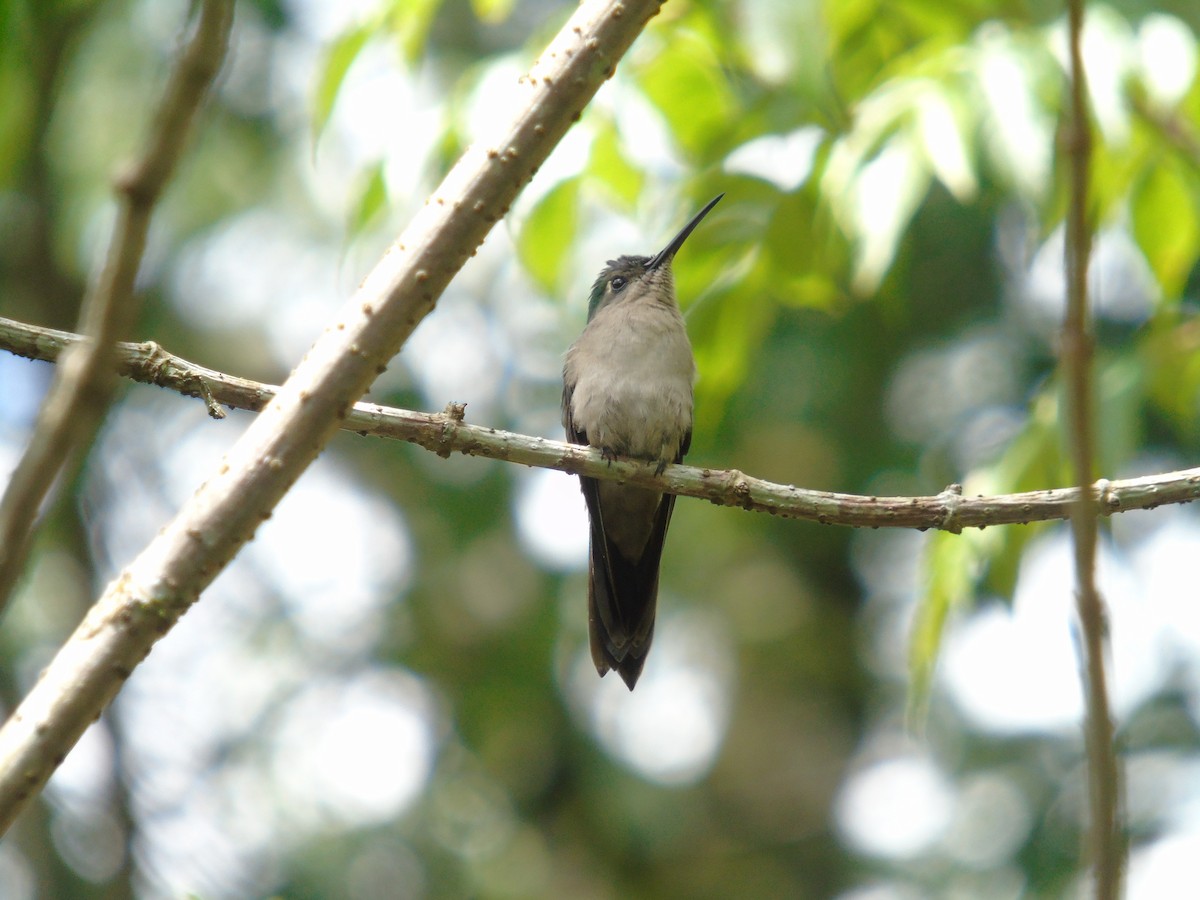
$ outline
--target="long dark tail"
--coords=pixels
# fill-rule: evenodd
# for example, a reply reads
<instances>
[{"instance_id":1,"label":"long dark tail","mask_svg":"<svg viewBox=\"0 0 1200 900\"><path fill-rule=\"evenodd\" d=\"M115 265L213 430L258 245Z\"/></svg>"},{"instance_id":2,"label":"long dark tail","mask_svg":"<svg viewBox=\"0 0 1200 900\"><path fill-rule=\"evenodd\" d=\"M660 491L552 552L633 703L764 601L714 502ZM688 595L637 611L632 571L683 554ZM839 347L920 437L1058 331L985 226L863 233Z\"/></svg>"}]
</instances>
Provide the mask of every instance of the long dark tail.
<instances>
[{"instance_id":1,"label":"long dark tail","mask_svg":"<svg viewBox=\"0 0 1200 900\"><path fill-rule=\"evenodd\" d=\"M592 659L601 677L611 669L616 670L631 691L641 674L653 638L660 563L666 532L674 505L674 496L663 494L652 530L641 559L628 560L614 544L606 539L598 502L589 504L591 527L589 577L589 630ZM585 495L595 499L596 484L592 479L581 478Z\"/></svg>"}]
</instances>

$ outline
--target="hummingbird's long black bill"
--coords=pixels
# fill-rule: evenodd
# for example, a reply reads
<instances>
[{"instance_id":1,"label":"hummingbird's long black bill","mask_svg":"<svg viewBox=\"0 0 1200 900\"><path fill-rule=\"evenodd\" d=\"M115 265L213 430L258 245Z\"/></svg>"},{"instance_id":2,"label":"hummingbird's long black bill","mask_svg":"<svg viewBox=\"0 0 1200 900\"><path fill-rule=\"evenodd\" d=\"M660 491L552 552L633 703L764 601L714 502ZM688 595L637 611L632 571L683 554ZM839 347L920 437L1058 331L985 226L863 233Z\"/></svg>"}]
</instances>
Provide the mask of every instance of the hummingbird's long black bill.
<instances>
[{"instance_id":1,"label":"hummingbird's long black bill","mask_svg":"<svg viewBox=\"0 0 1200 900\"><path fill-rule=\"evenodd\" d=\"M670 261L678 251L689 236L705 217L723 197L724 192L709 202L670 242L664 249L646 263L646 270L653 270Z\"/></svg>"}]
</instances>

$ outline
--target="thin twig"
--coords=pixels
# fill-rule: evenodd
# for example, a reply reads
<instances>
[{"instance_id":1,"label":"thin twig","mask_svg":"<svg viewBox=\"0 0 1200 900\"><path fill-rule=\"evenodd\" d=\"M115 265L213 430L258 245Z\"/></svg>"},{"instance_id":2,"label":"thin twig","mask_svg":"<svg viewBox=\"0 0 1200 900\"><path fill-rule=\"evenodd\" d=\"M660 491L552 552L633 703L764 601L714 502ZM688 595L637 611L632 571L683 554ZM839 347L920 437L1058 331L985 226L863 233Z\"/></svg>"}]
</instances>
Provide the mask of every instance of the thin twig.
<instances>
[{"instance_id":1,"label":"thin twig","mask_svg":"<svg viewBox=\"0 0 1200 900\"><path fill-rule=\"evenodd\" d=\"M464 154L420 212L217 467L140 555L112 582L0 732L0 832L4 832L137 665L236 554L333 435L375 377L384 368L571 125L652 16L658 13L662 0L588 0L579 7L517 88L522 94L511 114Z\"/></svg>"},{"instance_id":2,"label":"thin twig","mask_svg":"<svg viewBox=\"0 0 1200 900\"><path fill-rule=\"evenodd\" d=\"M1080 492L1070 514L1075 549L1076 601L1083 637L1083 679L1087 700L1086 740L1091 821L1089 843L1095 897L1099 900L1117 900L1120 889L1124 852L1119 815L1120 778L1105 666L1107 647L1107 615L1096 584L1097 504L1086 489L1092 484L1094 430L1091 375L1093 340L1089 325L1087 282L1091 238L1088 219L1088 187L1091 147L1091 134L1086 104L1086 83L1082 60L1083 0L1068 0L1070 60L1069 106L1066 133L1070 189L1066 240L1067 303L1062 342L1062 360L1066 383L1070 450Z\"/></svg>"},{"instance_id":3,"label":"thin twig","mask_svg":"<svg viewBox=\"0 0 1200 900\"><path fill-rule=\"evenodd\" d=\"M80 316L81 329L90 340L78 342L59 368L27 448L0 499L0 613L4 609L23 568L42 503L69 457L89 446L114 392L113 364L115 340L131 331L137 315L133 286L144 251L150 220L159 196L182 155L191 126L225 56L232 19L232 0L205 0L193 35L178 59L157 112L142 157L118 177L115 186L120 199L117 219L104 268L83 301Z\"/></svg>"},{"instance_id":4,"label":"thin twig","mask_svg":"<svg viewBox=\"0 0 1200 900\"><path fill-rule=\"evenodd\" d=\"M1145 122L1156 130L1181 156L1194 169L1200 169L1200 139L1190 121L1176 110L1164 109L1152 103L1142 91L1131 91L1129 95L1132 110Z\"/></svg>"},{"instance_id":5,"label":"thin twig","mask_svg":"<svg viewBox=\"0 0 1200 900\"><path fill-rule=\"evenodd\" d=\"M340 424L343 429L361 434L408 441L443 456L459 453L629 483L753 511L833 525L938 529L957 533L967 528L1067 519L1080 496L1079 488L1062 488L995 496L964 496L953 488L934 496L878 497L810 490L764 481L736 471L669 464L660 477L654 473L657 466L622 460L608 461L592 448L465 423L461 406L436 415L358 402ZM167 352L154 342L118 344L116 368L125 377L203 399L212 415L214 403L255 412L261 410L281 389L200 366ZM1200 499L1200 467L1124 480L1102 480L1089 487L1093 505L1106 515ZM31 359L54 362L80 336L0 317L0 348Z\"/></svg>"}]
</instances>

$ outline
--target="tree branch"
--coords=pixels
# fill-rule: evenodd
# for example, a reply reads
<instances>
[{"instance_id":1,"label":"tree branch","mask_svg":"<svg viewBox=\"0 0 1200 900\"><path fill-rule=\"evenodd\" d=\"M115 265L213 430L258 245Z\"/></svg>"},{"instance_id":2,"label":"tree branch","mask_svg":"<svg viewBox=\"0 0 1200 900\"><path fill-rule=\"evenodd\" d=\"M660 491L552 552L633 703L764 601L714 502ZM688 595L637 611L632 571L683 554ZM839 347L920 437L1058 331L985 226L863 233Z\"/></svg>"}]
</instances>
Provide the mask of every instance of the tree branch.
<instances>
[{"instance_id":1,"label":"tree branch","mask_svg":"<svg viewBox=\"0 0 1200 900\"><path fill-rule=\"evenodd\" d=\"M113 363L115 341L131 330L137 314L133 290L154 207L182 155L194 119L225 56L232 19L232 0L205 0L193 36L179 57L156 115L142 157L117 179L115 186L120 199L118 215L104 268L83 301L80 316L81 329L90 339L77 342L57 372L27 448L0 498L0 613L4 608L23 568L42 503L70 455L89 446L114 392Z\"/></svg>"},{"instance_id":2,"label":"tree branch","mask_svg":"<svg viewBox=\"0 0 1200 900\"><path fill-rule=\"evenodd\" d=\"M351 412L354 403L397 351L578 116L650 18L658 12L662 0L588 0L573 15L518 86L524 95L509 119L468 149L424 207L207 480L186 502L176 517L108 587L0 732L0 832L6 829L157 640L168 631L240 549Z\"/></svg>"},{"instance_id":3,"label":"tree branch","mask_svg":"<svg viewBox=\"0 0 1200 900\"><path fill-rule=\"evenodd\" d=\"M465 423L464 404L451 404L444 413L430 414L358 402L340 424L347 431L410 442L447 458L453 452L628 483L758 512L834 525L939 529L957 533L966 528L1067 519L1081 494L1078 488L1062 488L986 497L967 497L952 488L932 497L877 497L809 490L765 481L739 472L670 464L659 477L655 465L628 460L606 461L592 448ZM224 417L221 405L259 412L281 389L206 368L169 353L153 342L118 344L116 370L125 377L203 399L211 416ZM1093 507L1107 515L1200 499L1200 467L1130 479L1097 482L1089 488ZM54 362L81 337L70 333L0 318L0 348L27 358Z\"/></svg>"},{"instance_id":4,"label":"tree branch","mask_svg":"<svg viewBox=\"0 0 1200 900\"><path fill-rule=\"evenodd\" d=\"M1114 732L1105 666L1108 624L1106 611L1097 587L1095 567L1098 523L1097 503L1086 492L1093 479L1094 424L1091 373L1093 338L1089 325L1087 282L1091 240L1088 219L1088 187L1091 147L1091 134L1085 97L1087 88L1081 53L1081 37L1084 15L1083 0L1068 0L1070 68L1068 116L1066 125L1067 157L1070 183L1065 254L1067 297L1062 346L1070 452L1080 490L1070 518L1074 538L1076 581L1076 603L1083 636L1083 682L1087 698L1086 737L1090 806L1089 846L1094 883L1094 896L1100 900L1115 900L1119 896L1124 855L1119 808L1121 775L1114 743Z\"/></svg>"},{"instance_id":5,"label":"tree branch","mask_svg":"<svg viewBox=\"0 0 1200 900\"><path fill-rule=\"evenodd\" d=\"M1151 103L1143 91L1131 91L1128 95L1133 112L1160 134L1181 156L1194 169L1200 169L1200 138L1188 119L1174 110L1163 109Z\"/></svg>"}]
</instances>

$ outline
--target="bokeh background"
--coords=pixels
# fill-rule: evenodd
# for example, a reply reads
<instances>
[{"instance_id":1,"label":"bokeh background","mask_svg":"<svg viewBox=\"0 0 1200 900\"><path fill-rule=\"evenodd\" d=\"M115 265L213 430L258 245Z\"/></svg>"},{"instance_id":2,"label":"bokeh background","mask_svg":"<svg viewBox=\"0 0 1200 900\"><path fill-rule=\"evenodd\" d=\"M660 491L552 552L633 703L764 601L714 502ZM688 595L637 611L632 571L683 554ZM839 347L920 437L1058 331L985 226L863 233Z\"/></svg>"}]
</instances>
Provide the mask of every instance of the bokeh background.
<instances>
[{"instance_id":1,"label":"bokeh background","mask_svg":"<svg viewBox=\"0 0 1200 900\"><path fill-rule=\"evenodd\" d=\"M586 650L586 523L576 482L568 476L340 434L266 526L152 654L0 846L2 897L832 897L852 899L1071 897L1081 890L1085 792L1069 537L1060 524L998 528L956 536L822 527L680 500L665 554L656 645L636 693L594 674ZM727 195L678 257L675 274L701 371L691 462L812 488L879 494L935 493L955 481L980 494L1068 484L1055 357L1062 308L1064 11L1057 3L920 0L671 0L369 395L379 403L430 410L465 401L470 422L558 438L561 354L583 326L587 288L608 257L656 250L712 195ZM514 100L514 83L574 7L546 0L242 0L230 60L191 151L159 209L140 283L145 307L135 335L207 366L278 384L469 141ZM1085 51L1097 145L1092 179L1099 461L1108 478L1193 466L1200 432L1200 93L1195 2L1088 4ZM137 146L181 35L188 4L143 0L0 1L0 315L70 330L113 223L110 177ZM1178 506L1105 521L1099 568L1112 619L1111 675L1127 782L1131 898L1191 897L1200 847L1200 519ZM248 424L244 412L213 422L199 401L127 384L82 469L58 490L20 592L0 627L0 701L11 710L108 580L165 524ZM0 474L16 464L51 376L51 367L0 352ZM930 685L914 711L910 686Z\"/></svg>"}]
</instances>

